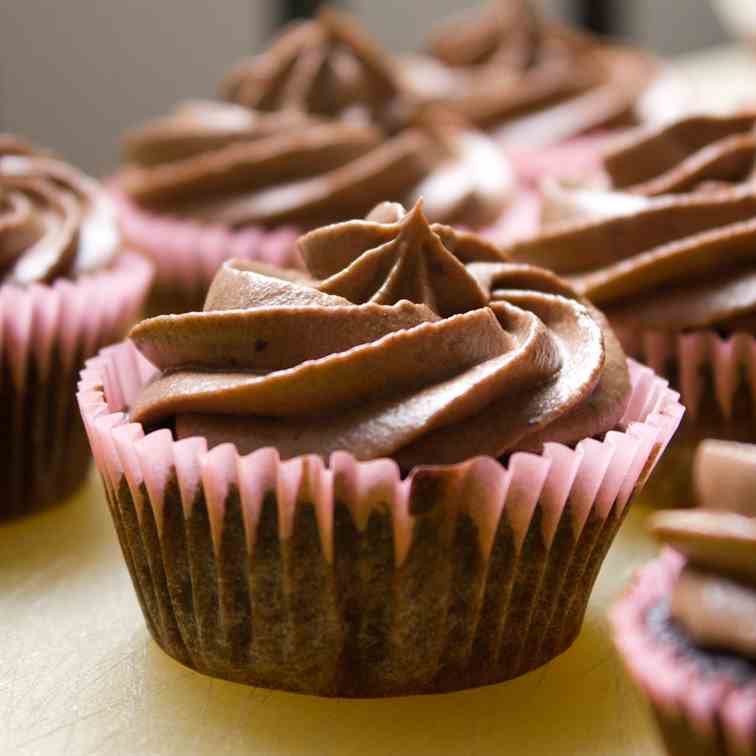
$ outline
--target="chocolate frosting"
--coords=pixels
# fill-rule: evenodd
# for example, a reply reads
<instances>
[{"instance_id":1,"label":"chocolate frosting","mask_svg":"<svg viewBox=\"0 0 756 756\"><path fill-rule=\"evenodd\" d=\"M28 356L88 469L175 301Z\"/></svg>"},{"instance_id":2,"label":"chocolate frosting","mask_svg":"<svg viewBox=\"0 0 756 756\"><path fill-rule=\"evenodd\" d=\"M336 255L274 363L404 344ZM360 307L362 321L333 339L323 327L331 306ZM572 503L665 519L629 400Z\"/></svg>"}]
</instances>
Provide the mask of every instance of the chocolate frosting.
<instances>
[{"instance_id":1,"label":"chocolate frosting","mask_svg":"<svg viewBox=\"0 0 756 756\"><path fill-rule=\"evenodd\" d=\"M327 8L314 20L289 27L268 51L239 65L222 86L228 103L185 102L172 113L127 133L124 152L127 163L119 184L128 196L145 208L232 227L255 225L271 227L287 224L308 228L364 215L386 197L396 197L412 204L422 193L432 220L479 227L495 222L511 198L514 187L513 172L492 139L471 130L455 114L419 105L395 71L392 60L350 17Z\"/></svg>"},{"instance_id":2,"label":"chocolate frosting","mask_svg":"<svg viewBox=\"0 0 756 756\"><path fill-rule=\"evenodd\" d=\"M391 59L352 18L329 7L321 10L316 19L289 25L266 52L238 64L222 83L221 92L226 99L251 109L267 111L296 111L329 118L347 119L362 123L378 124L390 133L406 125L413 116L416 103L407 89L403 87Z\"/></svg>"},{"instance_id":3,"label":"chocolate frosting","mask_svg":"<svg viewBox=\"0 0 756 756\"><path fill-rule=\"evenodd\" d=\"M428 47L437 65L427 58L408 62L407 77L421 97L454 107L479 126L489 128L506 126L505 135L513 138L526 129L530 143L562 138L593 128L631 123L635 120L633 107L655 72L656 66L647 55L618 46L605 44L565 27L544 22L528 0L495 0L482 9L449 19L433 31ZM548 123L535 116L550 110Z\"/></svg>"},{"instance_id":4,"label":"chocolate frosting","mask_svg":"<svg viewBox=\"0 0 756 756\"><path fill-rule=\"evenodd\" d=\"M120 242L113 209L97 182L64 163L33 149L29 144L10 135L0 135L0 282L21 285L50 282L60 277L72 277L106 267L118 251Z\"/></svg>"},{"instance_id":5,"label":"chocolate frosting","mask_svg":"<svg viewBox=\"0 0 756 756\"><path fill-rule=\"evenodd\" d=\"M683 118L661 127L638 130L608 150L603 158L603 167L592 175L575 182L544 181L542 185L542 224L556 224L578 219L599 218L624 214L646 206L650 197L715 191L752 181L756 158L756 114L750 111L729 116L699 115Z\"/></svg>"},{"instance_id":6,"label":"chocolate frosting","mask_svg":"<svg viewBox=\"0 0 756 756\"><path fill-rule=\"evenodd\" d=\"M602 161L612 189L648 196L688 192L742 182L751 178L756 158L756 113L746 112L730 116L698 115L683 118L665 126L642 131L608 153Z\"/></svg>"},{"instance_id":7,"label":"chocolate frosting","mask_svg":"<svg viewBox=\"0 0 756 756\"><path fill-rule=\"evenodd\" d=\"M738 188L650 199L638 209L620 215L558 225L530 239L510 245L503 250L515 260L545 266L566 277L579 292L601 307L615 325L652 330L678 331L713 328L726 332L753 328L756 303L756 193L750 184Z\"/></svg>"},{"instance_id":8,"label":"chocolate frosting","mask_svg":"<svg viewBox=\"0 0 756 756\"><path fill-rule=\"evenodd\" d=\"M274 445L284 458L304 453L328 454L344 448L362 460L390 456L405 470L419 464L453 463L481 454L500 456L517 449L537 448L549 439L571 442L615 428L630 394L625 358L602 317L578 298L570 287L547 271L503 261L488 242L445 226L429 225L419 201L410 212L391 202L379 206L364 220L332 225L311 232L300 239L301 252L318 285L262 275L242 262L227 263L215 277L203 312L149 319L133 329L132 340L162 372L143 391L131 408L131 418L148 426L173 425L179 437L203 435L212 445L232 440L242 452Z\"/></svg>"},{"instance_id":9,"label":"chocolate frosting","mask_svg":"<svg viewBox=\"0 0 756 756\"><path fill-rule=\"evenodd\" d=\"M688 561L673 587L670 599L670 614L695 643L703 647L723 648L756 659L756 519L734 512L714 510L658 512L652 519L652 529L656 536L685 555Z\"/></svg>"},{"instance_id":10,"label":"chocolate frosting","mask_svg":"<svg viewBox=\"0 0 756 756\"><path fill-rule=\"evenodd\" d=\"M694 642L703 647L721 648L756 660L756 515L752 488L747 487L756 474L756 447L724 442L706 442L697 452L698 479L707 472L718 472L725 488L724 498L714 486L699 487L702 509L661 512L652 517L651 527L657 537L686 556L687 563L673 587L670 603L671 616ZM725 467L725 459L728 455L734 463Z\"/></svg>"},{"instance_id":11,"label":"chocolate frosting","mask_svg":"<svg viewBox=\"0 0 756 756\"><path fill-rule=\"evenodd\" d=\"M274 226L290 224L308 228L364 214L385 197L402 197L412 201L422 193L427 197L430 216L435 220L477 226L493 222L508 202L515 182L511 171L491 139L440 120L406 130L388 139L378 127L338 121L318 121L302 114L241 112L237 105L193 106L181 108L175 117L156 122L131 136L130 154L143 157L143 165L133 165L122 172L120 186L132 200L145 207L233 227L249 225Z\"/></svg>"}]
</instances>

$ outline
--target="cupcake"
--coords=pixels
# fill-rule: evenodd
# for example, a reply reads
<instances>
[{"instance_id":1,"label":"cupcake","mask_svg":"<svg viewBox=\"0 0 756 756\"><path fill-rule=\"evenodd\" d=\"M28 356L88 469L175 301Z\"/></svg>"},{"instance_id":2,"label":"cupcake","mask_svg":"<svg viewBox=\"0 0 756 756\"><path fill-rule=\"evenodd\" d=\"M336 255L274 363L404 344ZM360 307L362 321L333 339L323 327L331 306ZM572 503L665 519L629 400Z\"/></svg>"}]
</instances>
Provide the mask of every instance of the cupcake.
<instances>
[{"instance_id":1,"label":"cupcake","mask_svg":"<svg viewBox=\"0 0 756 756\"><path fill-rule=\"evenodd\" d=\"M752 490L756 475L756 446L707 440L698 451L696 473L701 483L701 510L658 512L652 520L652 530L668 547L659 558L641 571L612 614L615 642L627 667L650 703L670 756L744 756L756 754L756 511Z\"/></svg>"},{"instance_id":2,"label":"cupcake","mask_svg":"<svg viewBox=\"0 0 756 756\"><path fill-rule=\"evenodd\" d=\"M571 220L603 217L630 212L645 206L649 198L666 195L679 195L730 188L751 181L756 163L756 112L746 111L729 115L695 115L679 119L661 127L636 130L604 154L599 165L573 181L564 182L554 178L544 181L542 187L543 210L542 219L544 224L565 222Z\"/></svg>"},{"instance_id":3,"label":"cupcake","mask_svg":"<svg viewBox=\"0 0 756 756\"><path fill-rule=\"evenodd\" d=\"M0 426L0 519L24 513L65 498L80 484L88 468L89 452L84 431L78 418L75 397L78 372L85 361L104 346L122 339L139 314L151 275L150 266L139 256L125 252L118 236L113 208L98 184L69 165L40 152L16 136L0 135Z\"/></svg>"},{"instance_id":4,"label":"cupcake","mask_svg":"<svg viewBox=\"0 0 756 756\"><path fill-rule=\"evenodd\" d=\"M647 492L661 502L691 503L690 471L694 449L703 438L712 437L749 442L756 441L755 403L756 381L756 194L751 183L735 187L645 199L643 207L622 215L563 224L541 233L536 237L504 248L513 259L550 268L567 279L607 315L628 354L653 368L681 392L687 412L682 428Z\"/></svg>"},{"instance_id":5,"label":"cupcake","mask_svg":"<svg viewBox=\"0 0 756 756\"><path fill-rule=\"evenodd\" d=\"M217 274L202 312L148 319L132 330L131 341L102 351L82 372L78 398L114 521L150 632L167 654L201 672L249 684L328 696L385 696L447 691L506 680L535 668L569 647L579 631L594 580L633 495L641 488L683 414L675 393L647 368L627 360L603 317L561 279L539 268L502 261L496 249L475 234L428 222L419 203L409 212L392 202L378 207L365 219L313 229L300 240L301 254L316 281L267 276L245 261L227 262Z\"/></svg>"},{"instance_id":6,"label":"cupcake","mask_svg":"<svg viewBox=\"0 0 756 756\"><path fill-rule=\"evenodd\" d=\"M180 105L174 113L130 132L126 138L125 167L117 179L125 235L157 264L157 280L152 312L200 310L211 279L222 260L233 257L257 260L285 267L300 264L294 243L299 231L364 215L380 201L393 196L412 202L422 193L432 220L482 228L497 222L508 207L513 191L513 173L491 139L462 123L458 117L433 108L421 108L400 81L390 58L348 18L327 9L314 21L289 27L265 53L238 65L221 86L227 102L196 102Z\"/></svg>"},{"instance_id":7,"label":"cupcake","mask_svg":"<svg viewBox=\"0 0 756 756\"><path fill-rule=\"evenodd\" d=\"M659 64L647 53L589 36L543 18L531 0L494 0L482 8L466 12L439 24L430 34L426 55L410 57L403 68L408 83L423 101L441 103L462 113L471 122L495 135L507 146L507 152L524 178L532 180L543 175L567 176L596 164L599 147L618 130L638 124L644 117L644 100L661 81ZM665 109L675 112L681 94L665 86Z\"/></svg>"}]
</instances>

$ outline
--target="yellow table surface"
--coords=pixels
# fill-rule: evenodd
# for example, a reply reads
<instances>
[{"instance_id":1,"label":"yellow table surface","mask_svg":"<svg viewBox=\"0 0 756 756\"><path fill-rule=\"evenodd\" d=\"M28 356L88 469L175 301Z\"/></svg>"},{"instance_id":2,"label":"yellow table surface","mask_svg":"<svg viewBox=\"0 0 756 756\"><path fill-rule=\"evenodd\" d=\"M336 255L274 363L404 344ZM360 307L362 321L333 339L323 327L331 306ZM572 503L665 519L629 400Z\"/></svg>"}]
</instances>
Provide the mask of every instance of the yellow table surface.
<instances>
[{"instance_id":1,"label":"yellow table surface","mask_svg":"<svg viewBox=\"0 0 756 756\"><path fill-rule=\"evenodd\" d=\"M72 500L41 514L0 526L0 754L141 756L187 754L288 756L310 754L375 756L389 754L458 754L468 756L494 754L582 756L617 755L657 756L661 751L646 707L621 667L609 641L605 611L638 566L656 551L641 525L647 512L634 507L608 557L595 590L582 634L571 649L550 664L512 682L462 693L372 701L331 700L260 690L208 678L183 667L162 653L148 635L121 555L99 481L93 473L86 487Z\"/></svg>"}]
</instances>

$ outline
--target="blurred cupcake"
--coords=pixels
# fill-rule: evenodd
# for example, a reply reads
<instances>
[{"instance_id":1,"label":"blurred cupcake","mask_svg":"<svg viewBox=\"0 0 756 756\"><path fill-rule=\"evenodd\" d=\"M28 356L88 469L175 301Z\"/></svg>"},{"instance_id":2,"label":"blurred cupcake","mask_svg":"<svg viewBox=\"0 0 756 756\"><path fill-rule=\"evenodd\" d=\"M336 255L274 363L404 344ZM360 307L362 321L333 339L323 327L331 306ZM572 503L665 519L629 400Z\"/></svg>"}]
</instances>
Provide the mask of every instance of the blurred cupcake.
<instances>
[{"instance_id":1,"label":"blurred cupcake","mask_svg":"<svg viewBox=\"0 0 756 756\"><path fill-rule=\"evenodd\" d=\"M103 351L83 372L78 399L121 543L152 636L167 653L198 671L250 684L331 696L380 696L438 692L498 682L534 669L570 646L579 631L594 580L633 494L641 488L683 414L675 394L648 369L627 360L602 316L556 276L538 268L502 262L496 249L472 233L428 223L419 204L410 212L387 202L363 220L321 227L300 239L301 252L317 283L267 276L245 261L227 262L217 275L202 312L148 319L132 331L132 341Z\"/></svg>"},{"instance_id":2,"label":"blurred cupcake","mask_svg":"<svg viewBox=\"0 0 756 756\"><path fill-rule=\"evenodd\" d=\"M622 215L564 224L542 232L536 238L504 248L515 260L542 265L564 276L607 315L628 354L653 368L681 392L687 414L680 433L647 492L661 502L691 503L690 474L693 451L700 440L707 437L756 442L755 400L756 392L756 192L750 183L737 187L647 199L642 207Z\"/></svg>"},{"instance_id":3,"label":"blurred cupcake","mask_svg":"<svg viewBox=\"0 0 756 756\"><path fill-rule=\"evenodd\" d=\"M89 456L85 434L77 416L75 396L77 377L82 364L104 346L121 339L139 315L151 274L150 267L140 256L124 252L117 232L115 213L98 184L69 165L35 150L27 143L11 135L0 135L0 428L0 519L21 514L65 498L80 484L87 471Z\"/></svg>"},{"instance_id":4,"label":"blurred cupcake","mask_svg":"<svg viewBox=\"0 0 756 756\"><path fill-rule=\"evenodd\" d=\"M698 115L681 118L663 127L637 130L603 155L599 166L586 172L576 181L563 182L553 178L542 182L543 203L542 221L545 225L580 219L603 217L631 212L645 206L648 198L666 195L720 190L749 182L753 179L756 166L756 113L748 111L730 115Z\"/></svg>"},{"instance_id":5,"label":"blurred cupcake","mask_svg":"<svg viewBox=\"0 0 756 756\"><path fill-rule=\"evenodd\" d=\"M698 452L697 473L707 484L701 491L701 511L658 512L652 520L652 531L670 548L637 575L634 584L612 612L615 642L631 674L649 700L670 756L743 756L756 754L756 507L753 494L756 477L756 446L707 441Z\"/></svg>"},{"instance_id":6,"label":"blurred cupcake","mask_svg":"<svg viewBox=\"0 0 756 756\"><path fill-rule=\"evenodd\" d=\"M348 18L326 10L316 20L288 28L265 53L241 64L224 80L222 90L229 103L187 103L172 114L132 132L126 138L126 167L116 181L122 196L122 219L125 235L157 263L157 281L153 311L176 312L201 308L208 285L221 261L231 257L259 260L281 266L299 265L294 242L299 231L365 214L381 200L394 196L411 202L422 193L431 219L481 228L495 223L507 209L514 189L512 171L490 139L435 109L419 108L395 73L391 59Z\"/></svg>"},{"instance_id":7,"label":"blurred cupcake","mask_svg":"<svg viewBox=\"0 0 756 756\"><path fill-rule=\"evenodd\" d=\"M614 43L610 43L544 19L530 0L494 0L481 9L467 12L439 24L429 37L427 55L409 58L403 70L408 82L421 99L455 108L471 122L500 138L523 176L531 179L544 174L566 176L597 163L598 149L615 130L630 127L644 120L644 98L650 106L652 88L662 85L661 68L650 54ZM663 102L665 114L676 111L683 98L667 80Z\"/></svg>"}]
</instances>

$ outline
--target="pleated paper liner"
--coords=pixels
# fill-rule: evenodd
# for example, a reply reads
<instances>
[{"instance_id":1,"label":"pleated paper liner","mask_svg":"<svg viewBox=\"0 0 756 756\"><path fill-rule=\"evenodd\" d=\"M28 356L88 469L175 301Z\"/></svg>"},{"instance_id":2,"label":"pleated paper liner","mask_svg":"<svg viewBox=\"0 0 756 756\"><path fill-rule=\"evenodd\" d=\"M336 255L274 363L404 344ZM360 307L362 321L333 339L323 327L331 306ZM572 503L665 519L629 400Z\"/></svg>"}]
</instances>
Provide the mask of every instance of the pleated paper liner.
<instances>
[{"instance_id":1,"label":"pleated paper liner","mask_svg":"<svg viewBox=\"0 0 756 756\"><path fill-rule=\"evenodd\" d=\"M671 385L680 391L686 414L679 431L642 496L643 500L658 506L690 506L695 503L691 476L693 457L698 444L705 438L711 438L756 443L756 339L752 334L738 333L726 338L710 330L687 333L671 333L631 330L615 326L615 330L628 354L650 366L655 372L669 380Z\"/></svg>"},{"instance_id":2,"label":"pleated paper liner","mask_svg":"<svg viewBox=\"0 0 756 756\"><path fill-rule=\"evenodd\" d=\"M0 287L0 475L0 519L25 513L64 498L80 484L87 472L90 454L84 430L79 418L75 395L79 372L85 361L105 346L120 340L139 316L151 277L151 266L137 254L124 254L112 269L92 274L75 281L60 280L49 286L35 285L26 288L4 285Z\"/></svg>"},{"instance_id":3,"label":"pleated paper liner","mask_svg":"<svg viewBox=\"0 0 756 756\"><path fill-rule=\"evenodd\" d=\"M235 230L218 225L202 224L195 221L170 217L141 209L114 190L121 229L129 244L146 256L155 265L155 280L145 309L148 316L202 310L206 293L215 274L225 260L235 258L258 261L281 267L302 268L303 264L296 247L299 231L288 226L273 230L254 227Z\"/></svg>"},{"instance_id":4,"label":"pleated paper liner","mask_svg":"<svg viewBox=\"0 0 756 756\"><path fill-rule=\"evenodd\" d=\"M345 452L333 453L327 465L316 455L281 461L273 448L241 457L230 443L208 450L204 438L174 441L168 429L145 435L141 425L129 422L124 410L155 370L128 342L103 350L82 372L78 399L120 542L149 628L156 642L175 659L204 673L249 684L329 696L383 696L447 691L502 681L535 669L569 647L579 632L594 580L632 497L643 484L676 429L683 412L677 394L647 368L630 362L633 394L621 429L579 443L575 449L549 443L542 454L516 453L504 464L492 458L477 457L459 465L417 468L404 478L391 460L359 462Z\"/></svg>"},{"instance_id":5,"label":"pleated paper liner","mask_svg":"<svg viewBox=\"0 0 756 756\"><path fill-rule=\"evenodd\" d=\"M635 578L634 583L612 612L612 621L615 643L630 674L648 699L670 756L754 756L756 752L756 680L744 683L722 673L715 673L694 656L681 651L675 643L665 642L648 625L649 612L655 611L666 599L685 560L675 552L667 549L660 558L646 566Z\"/></svg>"}]
</instances>

